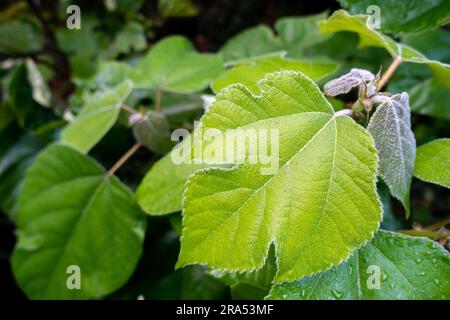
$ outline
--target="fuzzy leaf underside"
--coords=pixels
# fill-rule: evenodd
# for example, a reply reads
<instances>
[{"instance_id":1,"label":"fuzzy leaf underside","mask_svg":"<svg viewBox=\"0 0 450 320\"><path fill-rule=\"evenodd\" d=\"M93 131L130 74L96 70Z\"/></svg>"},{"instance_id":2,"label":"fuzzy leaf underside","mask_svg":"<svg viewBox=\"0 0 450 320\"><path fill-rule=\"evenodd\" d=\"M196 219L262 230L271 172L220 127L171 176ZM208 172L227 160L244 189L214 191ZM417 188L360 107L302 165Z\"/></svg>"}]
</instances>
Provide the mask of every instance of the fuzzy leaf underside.
<instances>
[{"instance_id":1,"label":"fuzzy leaf underside","mask_svg":"<svg viewBox=\"0 0 450 320\"><path fill-rule=\"evenodd\" d=\"M19 239L13 254L12 261L13 272L17 282L30 299L76 299L97 298L107 295L122 286L132 273L140 257L145 229L145 216L134 202L130 191L116 177L106 177L103 169L94 161L69 146L58 144L49 147L40 154L27 173L19 200L18 226L19 230ZM69 290L66 283L70 275L66 271L70 265L79 266L81 274L81 290Z\"/></svg>"},{"instance_id":2,"label":"fuzzy leaf underside","mask_svg":"<svg viewBox=\"0 0 450 320\"><path fill-rule=\"evenodd\" d=\"M331 15L328 20L318 22L322 33L333 33L343 31L348 31L358 33L360 40L360 47L368 47L372 46L385 48L393 57L401 56L403 61L422 64L426 64L431 70L435 79L442 84L450 88L450 65L429 59L421 53L407 45L398 43L387 36L368 27L367 22L369 16L365 15L358 15L352 16L343 10L338 10Z\"/></svg>"},{"instance_id":3,"label":"fuzzy leaf underside","mask_svg":"<svg viewBox=\"0 0 450 320\"><path fill-rule=\"evenodd\" d=\"M407 300L442 299L447 301L450 297L450 258L445 249L438 244L426 238L413 237L379 230L373 240L353 254L349 260L325 272L290 283L276 284L271 290L268 299L285 300L322 300L326 299L359 300ZM377 266L379 271L380 285L378 290L374 278Z\"/></svg>"},{"instance_id":4,"label":"fuzzy leaf underside","mask_svg":"<svg viewBox=\"0 0 450 320\"><path fill-rule=\"evenodd\" d=\"M414 170L414 176L422 180L440 185L445 187L450 188L450 138L444 138L442 139L438 139L421 146L417 150L417 155Z\"/></svg>"},{"instance_id":5,"label":"fuzzy leaf underside","mask_svg":"<svg viewBox=\"0 0 450 320\"><path fill-rule=\"evenodd\" d=\"M332 108L314 83L301 73L289 72L280 72L267 75L260 83L261 96L255 96L245 87L238 85L231 86L221 92L200 123L204 129L213 128L223 131L229 129L279 129L279 170L273 175L260 175L261 165L242 164L230 169L216 168L200 170L190 177L185 190L184 199L182 243L178 267L190 264L207 264L214 268L232 271L248 271L262 267L271 242L275 244L279 267L275 278L276 282L292 280L327 269L341 262L366 241L371 239L381 220L381 209L375 186L378 159L372 138L368 132L345 116L333 116Z\"/></svg>"},{"instance_id":6,"label":"fuzzy leaf underside","mask_svg":"<svg viewBox=\"0 0 450 320\"><path fill-rule=\"evenodd\" d=\"M329 81L324 87L324 91L326 95L334 97L335 96L348 93L352 88L363 86L367 82L372 81L375 77L371 72L363 69L352 68L350 72L336 79Z\"/></svg>"},{"instance_id":7,"label":"fuzzy leaf underside","mask_svg":"<svg viewBox=\"0 0 450 320\"><path fill-rule=\"evenodd\" d=\"M388 186L392 195L400 201L405 206L407 218L410 212L409 205L409 196L416 151L416 143L411 127L409 100L408 93L396 94L388 101L378 106L371 118L367 129L373 136L380 160L379 171L380 176Z\"/></svg>"}]
</instances>

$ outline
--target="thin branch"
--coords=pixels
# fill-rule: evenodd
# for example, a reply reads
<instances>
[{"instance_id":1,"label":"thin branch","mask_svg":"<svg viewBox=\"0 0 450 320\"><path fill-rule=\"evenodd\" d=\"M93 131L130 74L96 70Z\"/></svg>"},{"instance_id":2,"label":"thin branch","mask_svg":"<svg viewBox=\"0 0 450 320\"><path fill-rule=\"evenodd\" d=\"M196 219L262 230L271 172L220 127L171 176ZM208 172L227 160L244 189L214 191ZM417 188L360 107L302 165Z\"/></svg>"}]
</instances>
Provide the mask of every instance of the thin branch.
<instances>
[{"instance_id":1,"label":"thin branch","mask_svg":"<svg viewBox=\"0 0 450 320\"><path fill-rule=\"evenodd\" d=\"M386 84L392 76L402 61L402 60L401 56L397 56L387 70L383 75L378 84L377 91L381 90Z\"/></svg>"},{"instance_id":2,"label":"thin branch","mask_svg":"<svg viewBox=\"0 0 450 320\"><path fill-rule=\"evenodd\" d=\"M424 228L426 230L435 230L441 228L439 227L444 227L449 224L450 224L450 216L446 218L433 224L429 225Z\"/></svg>"},{"instance_id":3,"label":"thin branch","mask_svg":"<svg viewBox=\"0 0 450 320\"><path fill-rule=\"evenodd\" d=\"M158 89L156 93L156 104L155 108L157 112L160 112L161 108L161 103L162 93L161 89Z\"/></svg>"},{"instance_id":4,"label":"thin branch","mask_svg":"<svg viewBox=\"0 0 450 320\"><path fill-rule=\"evenodd\" d=\"M136 153L141 146L141 144L140 143L136 143L115 163L107 173L108 176L112 176L132 155Z\"/></svg>"},{"instance_id":5,"label":"thin branch","mask_svg":"<svg viewBox=\"0 0 450 320\"><path fill-rule=\"evenodd\" d=\"M132 114L139 113L138 111L131 107L127 105L122 103L120 107L122 109Z\"/></svg>"}]
</instances>

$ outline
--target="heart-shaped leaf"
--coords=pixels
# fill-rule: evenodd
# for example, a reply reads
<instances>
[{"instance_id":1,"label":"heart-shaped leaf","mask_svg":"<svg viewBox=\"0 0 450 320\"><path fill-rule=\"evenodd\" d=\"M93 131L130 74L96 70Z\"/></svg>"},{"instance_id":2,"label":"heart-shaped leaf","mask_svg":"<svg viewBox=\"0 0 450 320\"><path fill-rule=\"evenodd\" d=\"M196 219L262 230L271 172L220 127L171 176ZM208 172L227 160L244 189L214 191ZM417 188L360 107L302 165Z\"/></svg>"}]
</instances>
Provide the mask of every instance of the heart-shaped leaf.
<instances>
[{"instance_id":1,"label":"heart-shaped leaf","mask_svg":"<svg viewBox=\"0 0 450 320\"><path fill-rule=\"evenodd\" d=\"M290 72L277 72L266 76L260 84L263 95L255 96L246 88L240 85L231 86L221 92L211 107L202 119L201 128L219 130L223 133L229 129L271 130L278 133L280 153L270 160L278 161L279 168L269 176L263 169L268 165L244 163L229 169L214 168L198 171L189 178L184 196L182 245L177 267L192 264L208 264L214 268L232 271L247 271L260 268L263 264L271 243L275 243L276 254L279 267L275 278L276 282L292 280L327 269L341 262L366 241L371 239L381 220L381 206L376 190L377 157L373 140L368 132L347 116L333 115L333 109L313 81L300 73ZM203 161L210 161L205 151Z\"/></svg>"},{"instance_id":2,"label":"heart-shaped leaf","mask_svg":"<svg viewBox=\"0 0 450 320\"><path fill-rule=\"evenodd\" d=\"M397 299L450 299L450 257L444 248L429 239L418 237L413 237L385 231L379 231L371 242L352 255L349 260L326 272L304 278L299 281L291 283L278 284L273 287L268 297L270 299L298 299L302 300L327 299L365 299L380 299L384 300Z\"/></svg>"},{"instance_id":3,"label":"heart-shaped leaf","mask_svg":"<svg viewBox=\"0 0 450 320\"><path fill-rule=\"evenodd\" d=\"M137 88L146 88L183 93L197 92L206 88L210 82L223 71L223 65L221 57L215 54L198 54L188 39L180 36L171 36L157 43L138 64L132 74L131 78Z\"/></svg>"},{"instance_id":4,"label":"heart-shaped leaf","mask_svg":"<svg viewBox=\"0 0 450 320\"><path fill-rule=\"evenodd\" d=\"M141 254L146 222L145 217L133 200L131 192L114 176L106 176L104 170L93 160L68 146L58 144L50 146L40 154L27 173L19 200L18 226L19 230L19 239L12 258L12 265L15 278L29 298L40 299L97 298L110 293L122 286L132 273ZM78 266L80 285L79 289L68 287L71 266Z\"/></svg>"}]
</instances>

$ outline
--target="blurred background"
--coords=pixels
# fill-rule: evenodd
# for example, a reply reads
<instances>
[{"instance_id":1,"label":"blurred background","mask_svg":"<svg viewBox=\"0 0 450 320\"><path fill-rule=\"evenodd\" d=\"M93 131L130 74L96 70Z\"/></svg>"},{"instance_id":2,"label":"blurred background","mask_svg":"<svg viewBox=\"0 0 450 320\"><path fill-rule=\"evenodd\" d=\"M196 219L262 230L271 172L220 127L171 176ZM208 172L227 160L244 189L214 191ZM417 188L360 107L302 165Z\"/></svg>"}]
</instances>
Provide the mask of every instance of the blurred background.
<instances>
[{"instance_id":1,"label":"blurred background","mask_svg":"<svg viewBox=\"0 0 450 320\"><path fill-rule=\"evenodd\" d=\"M275 0L173 0L30 1L3 0L0 5L0 293L9 299L22 299L26 298L16 284L10 269L10 256L16 242L15 219L17 207L16 198L25 171L39 151L57 138L68 114L77 114L86 99L96 92L117 84L121 77L120 69L114 62L135 65L154 43L170 35L185 35L199 52L219 52L228 41L246 29L264 25L272 29L280 18L332 12L342 7L339 2L328 0L303 1ZM231 298L229 288L196 267L173 271L179 248L177 230L180 226L179 213L166 217L149 219L143 257L128 284L110 297L135 299L141 293L147 298ZM446 227L450 210L450 195L448 189L414 179L411 194L412 218L406 222L401 204L390 197L387 188L380 183L379 188L385 211L384 228L415 233L420 232L448 246L449 233ZM397 71L388 88L391 92L410 91L413 110L413 126L418 146L437 138L450 136L449 89L434 88L426 100L421 86L431 79L430 71L423 65L404 64ZM301 49L294 48L287 53L288 57L299 59L317 58L340 63L339 75L353 67L367 68L374 73L390 64L391 59L385 50L378 48L357 49L358 40L356 34L332 35L320 43L305 44ZM164 97L162 108L168 118L171 129L182 127L191 129L194 121L203 114L202 94L212 94L211 89L201 92L185 95L169 94ZM126 113L121 115L119 121L90 153L95 158L106 167L110 167L134 142L133 133L129 130ZM394 35L396 39L412 44L429 57L450 64L450 35L447 26L432 32L415 35ZM142 147L116 174L133 190L152 165L161 155ZM137 90L126 103L139 110L152 110L155 106L155 91ZM69 30L66 26L67 6L77 4L81 10L81 30ZM341 104L354 100L354 93L342 98Z\"/></svg>"}]
</instances>

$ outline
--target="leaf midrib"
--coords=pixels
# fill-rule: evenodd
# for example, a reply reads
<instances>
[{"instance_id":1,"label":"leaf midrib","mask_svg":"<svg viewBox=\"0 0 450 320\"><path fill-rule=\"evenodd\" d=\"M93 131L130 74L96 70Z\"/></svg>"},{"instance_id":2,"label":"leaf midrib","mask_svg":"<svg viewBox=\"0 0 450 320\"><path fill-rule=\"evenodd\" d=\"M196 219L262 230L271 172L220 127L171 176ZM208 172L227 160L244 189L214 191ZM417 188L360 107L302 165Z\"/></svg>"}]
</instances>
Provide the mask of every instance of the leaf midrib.
<instances>
[{"instance_id":1,"label":"leaf midrib","mask_svg":"<svg viewBox=\"0 0 450 320\"><path fill-rule=\"evenodd\" d=\"M57 261L54 265L55 267L51 270L49 280L46 287L45 292L46 292L45 296L49 296L49 289L52 288L52 284L56 275L55 271L59 269L61 263L64 259L63 258L66 254L69 246L79 226L81 221L85 218L87 212L96 198L99 192L105 187L108 182L108 178L106 177L100 180L98 185L95 189L85 206L82 208L80 216L72 230L69 235L65 245L61 253L57 259Z\"/></svg>"},{"instance_id":2,"label":"leaf midrib","mask_svg":"<svg viewBox=\"0 0 450 320\"><path fill-rule=\"evenodd\" d=\"M257 193L268 185L276 175L272 175L262 186L256 189L253 189L254 191L244 202L225 219L222 222L212 229L206 237L199 243L201 244L207 241L213 234L215 230L222 226L239 212ZM287 161L283 165L278 171L280 171L289 166L290 160L299 155L322 131L333 121L337 118L330 116L330 118L312 137L308 142L304 145ZM271 242L274 241L273 234L271 234Z\"/></svg>"}]
</instances>

